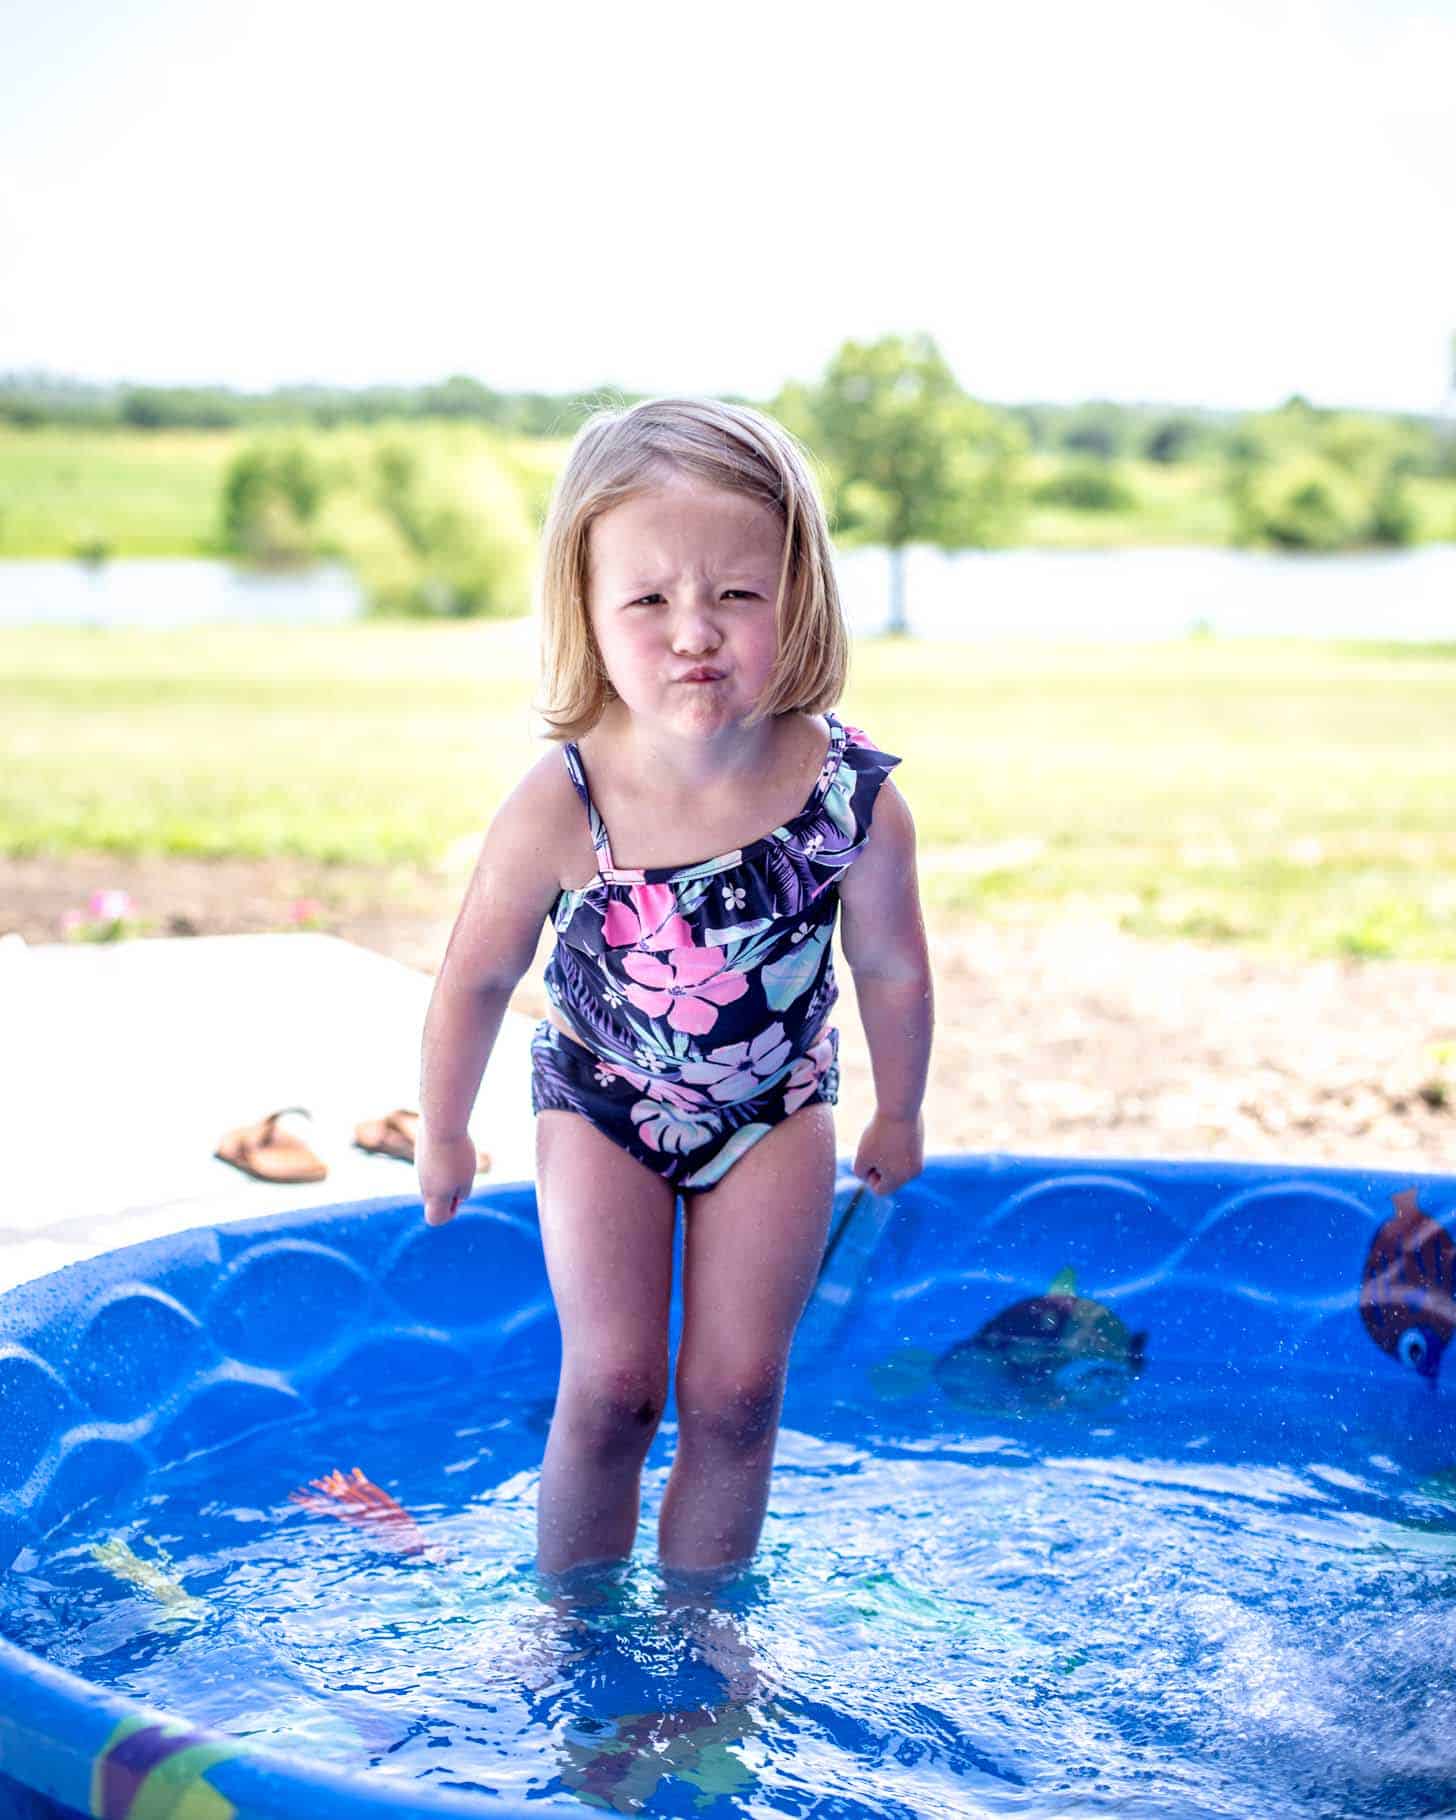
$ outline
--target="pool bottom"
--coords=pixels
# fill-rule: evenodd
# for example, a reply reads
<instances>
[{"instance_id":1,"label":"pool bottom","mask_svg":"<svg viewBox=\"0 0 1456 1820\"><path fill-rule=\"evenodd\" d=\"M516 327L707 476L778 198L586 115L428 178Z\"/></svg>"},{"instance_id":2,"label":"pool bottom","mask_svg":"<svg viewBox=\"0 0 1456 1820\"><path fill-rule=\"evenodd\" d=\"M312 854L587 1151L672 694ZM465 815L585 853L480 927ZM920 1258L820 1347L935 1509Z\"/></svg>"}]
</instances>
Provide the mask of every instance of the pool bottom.
<instances>
[{"instance_id":1,"label":"pool bottom","mask_svg":"<svg viewBox=\"0 0 1456 1820\"><path fill-rule=\"evenodd\" d=\"M536 1476L549 1410L480 1384L274 1427L158 1475L98 1530L71 1529L23 1556L5 1584L0 1634L99 1684L240 1740L394 1787L663 1814L832 1812L836 1817L1098 1812L1401 1816L1456 1807L1456 1488L1436 1462L1390 1458L1388 1423L1364 1422L1350 1385L1286 1374L1186 1383L1152 1371L1116 1403L1049 1406L1008 1395L974 1409L866 1367L845 1368L832 1401L802 1381L791 1388L760 1557L713 1617L671 1604L650 1555L673 1439L665 1425L647 1462L638 1556L563 1631L531 1570ZM404 1553L385 1534L291 1502L288 1493L331 1467L357 1464L409 1509L428 1547Z\"/></svg>"}]
</instances>

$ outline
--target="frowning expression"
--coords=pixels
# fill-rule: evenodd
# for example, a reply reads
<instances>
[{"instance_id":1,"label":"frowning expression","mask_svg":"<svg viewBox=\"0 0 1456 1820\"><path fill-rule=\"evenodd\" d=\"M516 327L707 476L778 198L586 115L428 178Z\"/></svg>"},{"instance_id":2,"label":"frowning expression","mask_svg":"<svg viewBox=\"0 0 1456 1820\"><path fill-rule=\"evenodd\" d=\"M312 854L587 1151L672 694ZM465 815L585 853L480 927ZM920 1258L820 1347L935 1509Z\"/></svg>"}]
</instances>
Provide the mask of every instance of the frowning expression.
<instances>
[{"instance_id":1,"label":"frowning expression","mask_svg":"<svg viewBox=\"0 0 1456 1820\"><path fill-rule=\"evenodd\" d=\"M629 711L680 735L706 736L745 718L771 675L777 652L775 598L784 539L784 523L770 507L754 499L676 477L615 506L594 522L589 535L591 625L608 677Z\"/></svg>"}]
</instances>

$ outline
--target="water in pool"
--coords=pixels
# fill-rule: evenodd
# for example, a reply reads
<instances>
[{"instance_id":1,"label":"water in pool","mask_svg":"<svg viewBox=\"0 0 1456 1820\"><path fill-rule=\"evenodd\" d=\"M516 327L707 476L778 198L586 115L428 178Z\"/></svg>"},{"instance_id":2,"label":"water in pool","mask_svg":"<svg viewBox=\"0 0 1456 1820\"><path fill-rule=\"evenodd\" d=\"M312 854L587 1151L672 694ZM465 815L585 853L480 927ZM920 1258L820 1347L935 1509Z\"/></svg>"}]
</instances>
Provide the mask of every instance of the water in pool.
<instances>
[{"instance_id":1,"label":"water in pool","mask_svg":"<svg viewBox=\"0 0 1456 1820\"><path fill-rule=\"evenodd\" d=\"M903 1358L791 1380L763 1543L753 1570L709 1607L669 1596L653 1563L652 1537L674 1436L665 1423L647 1464L637 1558L579 1596L574 1618L549 1604L531 1568L535 1488L550 1407L488 1382L274 1427L155 1476L131 1505L27 1552L0 1586L0 1632L89 1679L254 1743L398 1783L667 1815L937 1816L1082 1814L1400 1816L1456 1811L1456 1473L1403 1459L1357 1381L1146 1373L1121 1400L1055 1406L1012 1395L953 1398ZM361 1524L290 1499L292 1489L356 1464L415 1518Z\"/></svg>"}]
</instances>

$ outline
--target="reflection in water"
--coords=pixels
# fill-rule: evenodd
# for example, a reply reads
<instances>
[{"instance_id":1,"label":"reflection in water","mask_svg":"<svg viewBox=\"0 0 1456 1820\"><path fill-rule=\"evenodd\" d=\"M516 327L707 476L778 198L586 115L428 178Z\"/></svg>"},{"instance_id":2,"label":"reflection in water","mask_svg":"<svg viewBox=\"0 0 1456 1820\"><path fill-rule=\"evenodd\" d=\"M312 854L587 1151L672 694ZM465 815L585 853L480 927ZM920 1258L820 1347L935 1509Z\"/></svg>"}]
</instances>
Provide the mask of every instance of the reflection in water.
<instances>
[{"instance_id":1,"label":"reflection in water","mask_svg":"<svg viewBox=\"0 0 1456 1820\"><path fill-rule=\"evenodd\" d=\"M624 1813L642 1812L665 1778L696 1790L700 1803L746 1795L757 1779L733 1748L762 1729L770 1688L732 1604L753 1598L752 1574L718 1575L716 1585L663 1571L658 1597L641 1610L629 1563L613 1563L557 1575L535 1574L543 1611L530 1630L531 1642L512 1668L520 1683L544 1698L532 1715L554 1738L557 1771L564 1787L591 1804ZM615 1681L640 1675L644 1653L673 1675L680 1696L675 1704L641 1711L621 1710L612 1693ZM704 1668L722 1684L719 1692L702 1682ZM680 1698L695 1683L700 1690L697 1699Z\"/></svg>"}]
</instances>

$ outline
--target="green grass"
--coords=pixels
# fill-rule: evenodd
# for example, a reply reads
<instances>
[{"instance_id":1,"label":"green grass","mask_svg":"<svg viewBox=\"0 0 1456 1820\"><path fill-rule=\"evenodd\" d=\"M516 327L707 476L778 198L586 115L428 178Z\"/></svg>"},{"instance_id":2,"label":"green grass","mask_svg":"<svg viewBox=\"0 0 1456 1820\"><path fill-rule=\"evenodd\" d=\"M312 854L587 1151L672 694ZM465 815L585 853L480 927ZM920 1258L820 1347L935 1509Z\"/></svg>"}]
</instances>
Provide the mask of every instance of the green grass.
<instances>
[{"instance_id":1,"label":"green grass","mask_svg":"<svg viewBox=\"0 0 1456 1820\"><path fill-rule=\"evenodd\" d=\"M1449 780L1456 775L1456 649L1201 640L1161 646L973 645L878 641L857 644L843 713L905 759L896 777L916 814L927 901L997 920L1086 911L1147 935L1183 935L1303 954L1456 959L1456 837ZM387 866L437 861L452 842L481 828L534 752L529 711L535 660L523 623L367 624L333 628L219 626L171 632L27 629L0 632L0 850L13 855L80 852L301 857Z\"/></svg>"},{"instance_id":2,"label":"green grass","mask_svg":"<svg viewBox=\"0 0 1456 1820\"><path fill-rule=\"evenodd\" d=\"M22 430L0 426L0 558L73 557L84 545L102 543L110 557L219 554L221 489L228 464L239 447L258 438L246 431ZM484 449L504 456L531 512L542 516L555 470L564 456L566 442L500 437L471 424L431 422L300 430L334 484L358 482L368 471L371 454L386 434L460 465ZM278 431L263 439L291 439L293 432Z\"/></svg>"},{"instance_id":3,"label":"green grass","mask_svg":"<svg viewBox=\"0 0 1456 1820\"><path fill-rule=\"evenodd\" d=\"M47 427L28 431L0 430L0 557L72 556L85 544L103 543L113 556L203 555L213 552L222 477L229 458L242 439L236 432L175 431L144 434L133 431L76 431Z\"/></svg>"}]
</instances>

